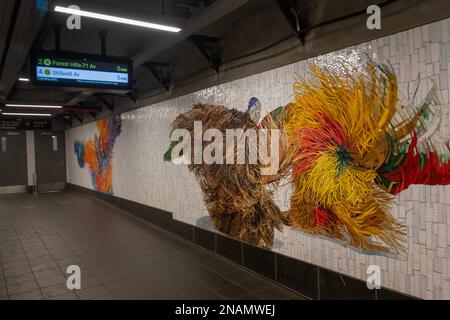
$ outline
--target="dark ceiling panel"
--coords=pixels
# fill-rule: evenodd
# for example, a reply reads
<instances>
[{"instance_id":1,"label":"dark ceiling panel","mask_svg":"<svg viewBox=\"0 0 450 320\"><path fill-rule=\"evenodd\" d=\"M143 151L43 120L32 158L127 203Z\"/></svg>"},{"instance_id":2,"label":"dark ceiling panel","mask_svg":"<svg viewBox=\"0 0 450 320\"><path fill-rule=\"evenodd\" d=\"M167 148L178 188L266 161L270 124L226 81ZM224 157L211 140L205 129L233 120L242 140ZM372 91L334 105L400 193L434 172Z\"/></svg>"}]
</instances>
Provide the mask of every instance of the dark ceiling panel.
<instances>
[{"instance_id":1,"label":"dark ceiling panel","mask_svg":"<svg viewBox=\"0 0 450 320\"><path fill-rule=\"evenodd\" d=\"M179 42L185 39L189 36L196 33L221 18L246 5L251 0L221 0L214 2L209 6L204 9L201 13L195 16L190 20L188 25L180 32L170 37L165 37L162 41L135 55L133 59L135 63L135 68L150 60L155 58L162 52L172 47Z\"/></svg>"},{"instance_id":2,"label":"dark ceiling panel","mask_svg":"<svg viewBox=\"0 0 450 320\"><path fill-rule=\"evenodd\" d=\"M6 43L10 26L10 23L13 10L14 6L15 0L6 0L4 1L0 1L0 61L1 61L5 52Z\"/></svg>"},{"instance_id":3,"label":"dark ceiling panel","mask_svg":"<svg viewBox=\"0 0 450 320\"><path fill-rule=\"evenodd\" d=\"M174 0L159 0L50 0L50 10L55 4L66 6L77 4L81 9L182 27L182 31L176 34L152 30L104 21L82 18L81 30L68 30L65 26L68 15L51 12L47 15L45 26L41 31L33 22L34 16L22 12L18 24L19 28L14 35L14 50L8 61L9 84L14 82L20 70L26 58L13 55L26 55L28 51L26 44L31 37L30 30L39 34L34 41L44 49L53 51L55 44L52 28L54 24L61 24L61 50L100 54L101 48L98 32L105 29L108 33L106 47L107 55L133 58L136 66L134 77L136 81L135 91L123 98L107 96L108 100L122 101L131 108L130 102L138 96L140 103L146 103L190 92L247 75L254 74L255 70L265 70L340 48L341 44L346 46L380 36L374 31L368 34L364 27L355 31L355 26L364 25L368 15L364 13L349 19L345 17L365 10L368 5L384 3L388 0ZM388 15L383 18L387 29L380 31L384 35L430 20L424 16L433 16L433 11L442 12L430 5L423 4L422 0L399 0L383 9ZM72 104L98 103L98 97L91 92L67 89L37 88L28 83L16 83L10 99L30 101L60 101ZM222 66L217 74L195 44L185 39L192 35L213 37L219 39L217 46L220 51ZM306 32L305 42L301 42L288 18L292 12L289 6L286 17L278 2L293 3L301 23L313 28ZM151 69L141 66L148 62L167 64L172 89L168 94ZM7 5L15 0L0 0L0 49L6 35L12 8ZM422 19L418 22L414 21L414 15L402 13L411 6L410 2L422 8ZM441 4L449 0L427 0L434 3ZM33 3L33 0L22 0L21 3ZM342 39L334 39L335 34L340 34ZM423 8L433 9L431 15ZM116 103L116 111L120 109L120 103Z\"/></svg>"},{"instance_id":4,"label":"dark ceiling panel","mask_svg":"<svg viewBox=\"0 0 450 320\"><path fill-rule=\"evenodd\" d=\"M107 31L107 54L114 56L123 56L128 57L135 54L148 47L153 43L162 37L171 35L166 32L142 28L133 26L81 17L81 30L69 30L66 26L66 22L69 16L65 14L52 12L50 24L58 24L62 25L61 36L61 49L71 51L75 51L96 54L100 53L100 44L98 33L101 29ZM185 23L185 19L178 16L174 16L170 10L162 8L162 0L156 0L147 1L141 0L97 0L95 1L87 0L55 1L51 8L56 4L62 6L77 5L83 10L103 13L111 15L131 18L144 21L149 21L179 27L183 27ZM54 38L53 33L47 31L42 44L42 49L49 50L54 50ZM165 8L172 8L172 1L165 0Z\"/></svg>"},{"instance_id":5,"label":"dark ceiling panel","mask_svg":"<svg viewBox=\"0 0 450 320\"><path fill-rule=\"evenodd\" d=\"M28 55L28 53L39 29L44 20L45 14L44 12L38 12L36 9L33 1L20 1L20 5L18 8L18 17L14 22L14 31L11 36L9 48L5 55L0 81L0 87L1 89L0 96L8 97L9 94L17 79L18 74Z\"/></svg>"}]
</instances>

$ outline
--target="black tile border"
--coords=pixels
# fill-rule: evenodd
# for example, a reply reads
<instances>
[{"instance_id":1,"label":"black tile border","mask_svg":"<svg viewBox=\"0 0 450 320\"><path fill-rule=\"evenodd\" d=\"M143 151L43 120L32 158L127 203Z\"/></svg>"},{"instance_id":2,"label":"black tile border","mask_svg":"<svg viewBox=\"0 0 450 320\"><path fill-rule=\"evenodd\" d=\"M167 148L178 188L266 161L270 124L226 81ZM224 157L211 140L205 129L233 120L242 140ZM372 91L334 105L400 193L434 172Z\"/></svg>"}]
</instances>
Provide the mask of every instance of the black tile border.
<instances>
[{"instance_id":1,"label":"black tile border","mask_svg":"<svg viewBox=\"0 0 450 320\"><path fill-rule=\"evenodd\" d=\"M334 299L343 300L376 300L376 290L372 290L368 289L367 284L359 279L347 276L327 269L319 268L319 299L324 300L330 300Z\"/></svg>"},{"instance_id":2,"label":"black tile border","mask_svg":"<svg viewBox=\"0 0 450 320\"><path fill-rule=\"evenodd\" d=\"M99 199L119 208L141 219L171 232L184 239L194 243L203 248L219 255L237 264L298 293L310 299L329 299L342 300L346 299L367 300L403 300L420 299L383 287L378 290L369 290L365 281L277 253L233 239L223 234L204 229L173 219L173 213L149 206L68 183L67 190L77 191Z\"/></svg>"},{"instance_id":3,"label":"black tile border","mask_svg":"<svg viewBox=\"0 0 450 320\"><path fill-rule=\"evenodd\" d=\"M198 228L194 228L194 243L212 252L216 253L216 233L208 230Z\"/></svg>"},{"instance_id":4,"label":"black tile border","mask_svg":"<svg viewBox=\"0 0 450 320\"><path fill-rule=\"evenodd\" d=\"M177 220L173 220L173 232L183 238L189 241L193 242L194 240L194 226L185 223Z\"/></svg>"},{"instance_id":5,"label":"black tile border","mask_svg":"<svg viewBox=\"0 0 450 320\"><path fill-rule=\"evenodd\" d=\"M75 185L71 184L67 184L67 189L69 190L78 191L99 199L123 210L145 221L153 224L157 226L173 232L173 217L172 213L159 209L136 202L121 198L108 194L103 193Z\"/></svg>"},{"instance_id":6,"label":"black tile border","mask_svg":"<svg viewBox=\"0 0 450 320\"><path fill-rule=\"evenodd\" d=\"M276 258L276 263L277 281L287 287L302 294L304 296L314 299L319 299L319 277L319 267L315 265L291 258L277 253Z\"/></svg>"},{"instance_id":7,"label":"black tile border","mask_svg":"<svg viewBox=\"0 0 450 320\"><path fill-rule=\"evenodd\" d=\"M383 288L376 290L376 299L379 300L417 300L420 298L415 297L386 288Z\"/></svg>"},{"instance_id":8,"label":"black tile border","mask_svg":"<svg viewBox=\"0 0 450 320\"><path fill-rule=\"evenodd\" d=\"M250 244L243 243L243 266L271 280L276 281L276 254L272 251L266 250Z\"/></svg>"},{"instance_id":9,"label":"black tile border","mask_svg":"<svg viewBox=\"0 0 450 320\"><path fill-rule=\"evenodd\" d=\"M243 266L243 242L242 242L220 234L216 235L216 253L223 257L236 263Z\"/></svg>"}]
</instances>

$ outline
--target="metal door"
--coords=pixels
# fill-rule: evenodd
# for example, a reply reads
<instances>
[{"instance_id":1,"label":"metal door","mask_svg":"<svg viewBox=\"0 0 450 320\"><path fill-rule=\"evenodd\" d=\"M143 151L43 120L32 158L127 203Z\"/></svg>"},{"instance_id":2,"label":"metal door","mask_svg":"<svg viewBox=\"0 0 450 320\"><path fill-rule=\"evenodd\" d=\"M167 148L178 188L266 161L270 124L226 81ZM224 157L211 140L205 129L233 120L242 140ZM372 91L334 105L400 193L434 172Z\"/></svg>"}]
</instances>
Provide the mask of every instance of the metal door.
<instances>
[{"instance_id":1,"label":"metal door","mask_svg":"<svg viewBox=\"0 0 450 320\"><path fill-rule=\"evenodd\" d=\"M66 179L65 156L65 136L64 132L50 132L36 131L35 136L36 172L37 178L37 186L39 192L48 191L57 191L65 188Z\"/></svg>"},{"instance_id":2,"label":"metal door","mask_svg":"<svg viewBox=\"0 0 450 320\"><path fill-rule=\"evenodd\" d=\"M25 192L27 188L27 160L26 139L26 135L24 131L6 131L0 130L0 194L9 193Z\"/></svg>"}]
</instances>

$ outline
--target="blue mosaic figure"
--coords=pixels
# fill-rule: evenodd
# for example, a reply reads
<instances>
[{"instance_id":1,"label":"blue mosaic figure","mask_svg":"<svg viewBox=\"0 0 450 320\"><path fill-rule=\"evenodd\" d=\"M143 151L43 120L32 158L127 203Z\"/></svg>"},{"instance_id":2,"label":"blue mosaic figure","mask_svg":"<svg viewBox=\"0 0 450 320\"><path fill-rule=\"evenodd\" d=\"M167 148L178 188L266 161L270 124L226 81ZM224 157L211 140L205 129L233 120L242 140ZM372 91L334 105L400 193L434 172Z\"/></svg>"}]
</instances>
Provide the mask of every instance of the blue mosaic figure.
<instances>
[{"instance_id":1,"label":"blue mosaic figure","mask_svg":"<svg viewBox=\"0 0 450 320\"><path fill-rule=\"evenodd\" d=\"M39 11L48 11L48 0L36 0L36 9Z\"/></svg>"}]
</instances>

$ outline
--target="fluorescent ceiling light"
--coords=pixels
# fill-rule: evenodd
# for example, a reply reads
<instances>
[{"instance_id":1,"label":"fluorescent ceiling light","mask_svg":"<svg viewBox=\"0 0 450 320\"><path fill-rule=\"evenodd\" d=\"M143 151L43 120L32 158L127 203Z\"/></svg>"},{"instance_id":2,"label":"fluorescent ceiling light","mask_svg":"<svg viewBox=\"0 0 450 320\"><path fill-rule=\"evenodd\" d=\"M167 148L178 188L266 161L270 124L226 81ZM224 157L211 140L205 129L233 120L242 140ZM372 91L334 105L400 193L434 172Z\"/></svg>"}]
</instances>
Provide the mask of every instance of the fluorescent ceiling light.
<instances>
[{"instance_id":1,"label":"fluorescent ceiling light","mask_svg":"<svg viewBox=\"0 0 450 320\"><path fill-rule=\"evenodd\" d=\"M147 28L160 30L172 32L178 32L182 30L179 28L168 26L152 23L125 18L113 16L91 12L80 10L72 9L64 7L59 6L55 6L54 11L68 14L75 15L97 19L102 20L120 23L132 25Z\"/></svg>"},{"instance_id":2,"label":"fluorescent ceiling light","mask_svg":"<svg viewBox=\"0 0 450 320\"><path fill-rule=\"evenodd\" d=\"M46 105L37 105L19 104L5 104L6 107L17 108L36 108L53 109L62 109L63 107L64 106Z\"/></svg>"},{"instance_id":3,"label":"fluorescent ceiling light","mask_svg":"<svg viewBox=\"0 0 450 320\"><path fill-rule=\"evenodd\" d=\"M2 115L9 116L29 116L46 117L51 117L52 115L53 114L41 113L16 113L4 112L0 114Z\"/></svg>"},{"instance_id":4,"label":"fluorescent ceiling light","mask_svg":"<svg viewBox=\"0 0 450 320\"><path fill-rule=\"evenodd\" d=\"M23 77L17 79L22 82L28 82L31 80L27 78L21 78Z\"/></svg>"}]
</instances>

